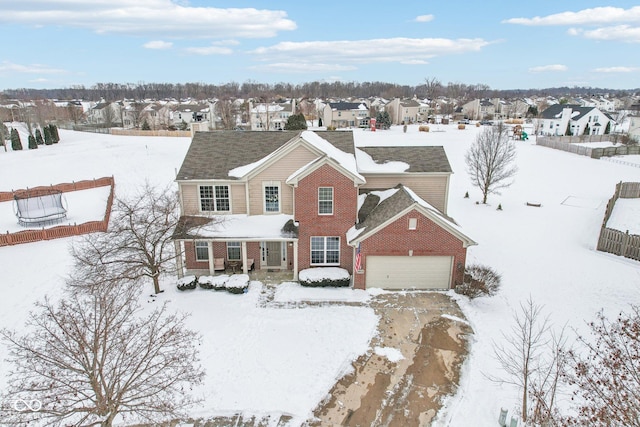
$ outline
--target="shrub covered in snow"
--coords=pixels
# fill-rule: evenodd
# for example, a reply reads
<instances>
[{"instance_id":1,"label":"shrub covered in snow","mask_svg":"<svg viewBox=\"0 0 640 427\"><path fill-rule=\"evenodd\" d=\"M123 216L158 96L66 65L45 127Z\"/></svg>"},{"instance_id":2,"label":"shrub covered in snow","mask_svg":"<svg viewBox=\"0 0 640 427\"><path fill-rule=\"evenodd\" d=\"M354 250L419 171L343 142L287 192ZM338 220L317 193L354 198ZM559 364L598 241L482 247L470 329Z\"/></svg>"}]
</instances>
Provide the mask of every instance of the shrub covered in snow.
<instances>
[{"instance_id":1,"label":"shrub covered in snow","mask_svg":"<svg viewBox=\"0 0 640 427\"><path fill-rule=\"evenodd\" d=\"M221 275L217 276L199 276L198 281L199 286L203 289L212 290L210 289L217 290L224 290L226 281L229 279L229 275Z\"/></svg>"},{"instance_id":2,"label":"shrub covered in snow","mask_svg":"<svg viewBox=\"0 0 640 427\"><path fill-rule=\"evenodd\" d=\"M349 272L343 268L333 267L317 267L315 268L305 269L299 272L299 281L302 286L315 287L346 287L350 285L351 278Z\"/></svg>"},{"instance_id":3,"label":"shrub covered in snow","mask_svg":"<svg viewBox=\"0 0 640 427\"><path fill-rule=\"evenodd\" d=\"M241 294L245 292L248 288L249 284L249 276L246 274L234 274L226 281L225 286L226 290L231 293L237 294Z\"/></svg>"},{"instance_id":4,"label":"shrub covered in snow","mask_svg":"<svg viewBox=\"0 0 640 427\"><path fill-rule=\"evenodd\" d=\"M189 275L182 278L178 279L177 288L182 291L195 289L198 283L198 281L197 277L193 275Z\"/></svg>"},{"instance_id":5,"label":"shrub covered in snow","mask_svg":"<svg viewBox=\"0 0 640 427\"><path fill-rule=\"evenodd\" d=\"M474 264L466 267L465 271L463 284L459 285L455 287L455 292L467 296L471 299L482 296L492 296L498 293L501 283L501 276L496 271L489 267L481 265Z\"/></svg>"}]
</instances>

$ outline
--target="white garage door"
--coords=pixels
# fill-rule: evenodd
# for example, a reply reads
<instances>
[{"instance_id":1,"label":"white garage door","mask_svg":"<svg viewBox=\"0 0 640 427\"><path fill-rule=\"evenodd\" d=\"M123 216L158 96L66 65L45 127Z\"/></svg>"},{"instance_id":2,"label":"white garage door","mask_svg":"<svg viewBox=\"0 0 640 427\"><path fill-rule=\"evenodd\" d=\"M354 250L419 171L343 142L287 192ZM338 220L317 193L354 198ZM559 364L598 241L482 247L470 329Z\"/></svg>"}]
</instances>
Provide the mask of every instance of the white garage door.
<instances>
[{"instance_id":1,"label":"white garage door","mask_svg":"<svg viewBox=\"0 0 640 427\"><path fill-rule=\"evenodd\" d=\"M366 261L366 286L387 289L407 289L411 288L422 289L449 289L453 261L453 257L449 256L367 256Z\"/></svg>"}]
</instances>

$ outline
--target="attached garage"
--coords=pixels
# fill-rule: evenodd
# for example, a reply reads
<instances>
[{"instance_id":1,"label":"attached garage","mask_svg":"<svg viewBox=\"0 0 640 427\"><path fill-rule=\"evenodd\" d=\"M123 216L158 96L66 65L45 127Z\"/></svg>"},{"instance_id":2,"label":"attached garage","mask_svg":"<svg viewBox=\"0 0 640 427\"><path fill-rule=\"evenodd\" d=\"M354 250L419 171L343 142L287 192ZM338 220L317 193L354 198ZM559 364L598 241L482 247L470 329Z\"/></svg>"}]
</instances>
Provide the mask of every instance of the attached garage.
<instances>
[{"instance_id":1,"label":"attached garage","mask_svg":"<svg viewBox=\"0 0 640 427\"><path fill-rule=\"evenodd\" d=\"M366 286L387 289L446 289L450 288L454 256L367 256L366 261Z\"/></svg>"}]
</instances>

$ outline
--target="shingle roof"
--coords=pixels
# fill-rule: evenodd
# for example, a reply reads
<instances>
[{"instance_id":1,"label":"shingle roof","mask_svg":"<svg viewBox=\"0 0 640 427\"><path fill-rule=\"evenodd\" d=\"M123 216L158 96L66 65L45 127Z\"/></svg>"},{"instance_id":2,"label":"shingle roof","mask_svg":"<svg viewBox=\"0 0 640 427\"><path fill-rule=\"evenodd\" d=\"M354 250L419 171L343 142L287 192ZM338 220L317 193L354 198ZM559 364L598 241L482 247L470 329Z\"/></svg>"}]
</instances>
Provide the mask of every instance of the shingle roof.
<instances>
[{"instance_id":1,"label":"shingle roof","mask_svg":"<svg viewBox=\"0 0 640 427\"><path fill-rule=\"evenodd\" d=\"M331 108L339 111L352 110L356 110L360 109L360 105L363 105L363 103L339 102L335 103L329 103L329 104Z\"/></svg>"},{"instance_id":2,"label":"shingle roof","mask_svg":"<svg viewBox=\"0 0 640 427\"><path fill-rule=\"evenodd\" d=\"M410 167L404 172L413 172L417 173L424 172L439 172L450 173L452 170L447 158L444 148L440 146L404 146L400 147L394 146L387 146L385 147L357 147L362 151L371 156L376 163L383 164L387 162L396 161L407 163Z\"/></svg>"},{"instance_id":3,"label":"shingle roof","mask_svg":"<svg viewBox=\"0 0 640 427\"><path fill-rule=\"evenodd\" d=\"M582 107L578 105L572 104L554 104L546 109L541 113L541 117L545 119L557 119L562 112L566 108L571 108L572 112L571 120L577 120L594 109L596 107ZM573 113L577 112L578 114L574 116Z\"/></svg>"},{"instance_id":4,"label":"shingle roof","mask_svg":"<svg viewBox=\"0 0 640 427\"><path fill-rule=\"evenodd\" d=\"M237 180L239 177L229 176L229 171L244 166L262 159L275 151L300 134L300 131L282 131L276 132L254 131L215 131L211 132L196 132L177 176L177 180L219 179L232 180ZM353 132L338 132L322 131L315 133L339 149L350 154L354 154Z\"/></svg>"}]
</instances>

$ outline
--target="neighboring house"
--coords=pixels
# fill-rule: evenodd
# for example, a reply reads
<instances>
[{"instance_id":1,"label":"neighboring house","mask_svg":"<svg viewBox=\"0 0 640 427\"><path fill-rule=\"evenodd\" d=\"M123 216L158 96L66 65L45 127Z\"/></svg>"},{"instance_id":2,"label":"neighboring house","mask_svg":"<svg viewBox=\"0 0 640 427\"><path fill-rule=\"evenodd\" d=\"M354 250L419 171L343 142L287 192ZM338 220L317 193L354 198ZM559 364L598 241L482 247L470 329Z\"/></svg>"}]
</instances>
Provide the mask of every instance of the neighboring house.
<instances>
[{"instance_id":1,"label":"neighboring house","mask_svg":"<svg viewBox=\"0 0 640 427\"><path fill-rule=\"evenodd\" d=\"M582 107L577 105L561 104L555 104L544 110L541 114L539 132L543 135L563 136L567 134L568 129L571 135L602 135L608 132L607 129L610 123L610 130L613 126L613 120L605 113L594 107Z\"/></svg>"},{"instance_id":2,"label":"neighboring house","mask_svg":"<svg viewBox=\"0 0 640 427\"><path fill-rule=\"evenodd\" d=\"M170 118L170 124L175 128L184 130L189 129L189 124L194 123L209 122L211 118L210 108L209 104L180 104L174 106L169 116ZM182 129L184 127L187 129Z\"/></svg>"},{"instance_id":3,"label":"neighboring house","mask_svg":"<svg viewBox=\"0 0 640 427\"><path fill-rule=\"evenodd\" d=\"M463 105L461 110L464 117L470 119L474 120L489 119L493 119L496 114L496 107L493 102L487 99L475 99Z\"/></svg>"},{"instance_id":4,"label":"neighboring house","mask_svg":"<svg viewBox=\"0 0 640 427\"><path fill-rule=\"evenodd\" d=\"M179 186L182 216L174 234L178 252L185 254L178 259L179 271L187 274L212 275L224 264L235 266L247 274L249 268L292 271L295 281L300 270L315 267L341 267L352 273L354 288L451 288L463 280L467 246L475 244L446 213L451 169L443 147L434 146L410 147L355 147L353 132L248 132L218 131L214 132L196 132L176 179ZM354 272L358 250L361 259L360 269Z\"/></svg>"},{"instance_id":5,"label":"neighboring house","mask_svg":"<svg viewBox=\"0 0 640 427\"><path fill-rule=\"evenodd\" d=\"M296 105L295 100L291 102L283 103L274 103L268 104L264 103L255 105L250 108L250 120L251 130L268 131L277 131L284 130L289 117L294 114L296 114Z\"/></svg>"},{"instance_id":6,"label":"neighboring house","mask_svg":"<svg viewBox=\"0 0 640 427\"><path fill-rule=\"evenodd\" d=\"M122 118L123 105L117 102L100 102L90 109L87 116L88 123L96 125L101 125L110 127L117 126L122 126Z\"/></svg>"},{"instance_id":7,"label":"neighboring house","mask_svg":"<svg viewBox=\"0 0 640 427\"><path fill-rule=\"evenodd\" d=\"M156 102L148 105L143 109L141 124L145 119L152 130L167 129L172 125L172 118L171 118L173 110L175 104L171 103L164 103Z\"/></svg>"},{"instance_id":8,"label":"neighboring house","mask_svg":"<svg viewBox=\"0 0 640 427\"><path fill-rule=\"evenodd\" d=\"M338 128L351 128L355 127L362 128L368 128L370 123L369 107L363 102L330 102L325 105L322 112L323 126Z\"/></svg>"},{"instance_id":9,"label":"neighboring house","mask_svg":"<svg viewBox=\"0 0 640 427\"><path fill-rule=\"evenodd\" d=\"M416 99L405 99L395 98L386 105L385 109L389 114L393 124L397 125L402 124L411 124L419 121L420 114L422 105Z\"/></svg>"}]
</instances>

